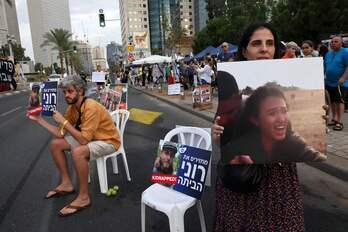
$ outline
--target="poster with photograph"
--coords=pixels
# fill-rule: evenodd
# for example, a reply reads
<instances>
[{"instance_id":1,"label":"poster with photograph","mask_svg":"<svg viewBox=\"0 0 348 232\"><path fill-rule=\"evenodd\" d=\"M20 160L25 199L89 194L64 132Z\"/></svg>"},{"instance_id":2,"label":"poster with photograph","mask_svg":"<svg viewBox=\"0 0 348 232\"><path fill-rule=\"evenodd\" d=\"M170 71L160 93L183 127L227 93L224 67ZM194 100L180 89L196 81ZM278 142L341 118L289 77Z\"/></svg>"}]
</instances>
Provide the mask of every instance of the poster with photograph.
<instances>
[{"instance_id":1,"label":"poster with photograph","mask_svg":"<svg viewBox=\"0 0 348 232\"><path fill-rule=\"evenodd\" d=\"M210 108L212 107L211 88L209 85L200 85L202 86L197 86L192 93L193 105L194 108L198 107L199 108Z\"/></svg>"},{"instance_id":2,"label":"poster with photograph","mask_svg":"<svg viewBox=\"0 0 348 232\"><path fill-rule=\"evenodd\" d=\"M160 140L159 146L155 160L151 180L152 182L157 183L165 184L173 187L173 189L195 198L200 199L204 188L206 178L208 171L211 154L211 151L209 151L176 143Z\"/></svg>"},{"instance_id":3,"label":"poster with photograph","mask_svg":"<svg viewBox=\"0 0 348 232\"><path fill-rule=\"evenodd\" d=\"M113 111L117 109L128 109L127 101L128 99L128 84L116 84L106 88L105 89L101 95L101 104L105 106L109 111Z\"/></svg>"},{"instance_id":4,"label":"poster with photograph","mask_svg":"<svg viewBox=\"0 0 348 232\"><path fill-rule=\"evenodd\" d=\"M31 83L30 86L31 91L30 92L28 105L27 110L27 116L34 115L38 115L40 114L42 110L41 99L41 84L39 83Z\"/></svg>"},{"instance_id":5,"label":"poster with photograph","mask_svg":"<svg viewBox=\"0 0 348 232\"><path fill-rule=\"evenodd\" d=\"M325 113L322 107L325 105L324 90L323 62L322 58L308 58L304 59L268 60L218 63L218 94L219 100L217 114L220 118L218 123L225 128L221 141L221 154L223 163L236 164L246 164L292 162L301 162L322 161L326 160L326 139L325 122L322 117Z\"/></svg>"},{"instance_id":6,"label":"poster with photograph","mask_svg":"<svg viewBox=\"0 0 348 232\"><path fill-rule=\"evenodd\" d=\"M58 94L57 90L58 86L58 82L56 81L50 81L46 82L43 82L41 87L42 105L42 110L41 115L44 116L52 116L54 111L58 110L57 109Z\"/></svg>"}]
</instances>

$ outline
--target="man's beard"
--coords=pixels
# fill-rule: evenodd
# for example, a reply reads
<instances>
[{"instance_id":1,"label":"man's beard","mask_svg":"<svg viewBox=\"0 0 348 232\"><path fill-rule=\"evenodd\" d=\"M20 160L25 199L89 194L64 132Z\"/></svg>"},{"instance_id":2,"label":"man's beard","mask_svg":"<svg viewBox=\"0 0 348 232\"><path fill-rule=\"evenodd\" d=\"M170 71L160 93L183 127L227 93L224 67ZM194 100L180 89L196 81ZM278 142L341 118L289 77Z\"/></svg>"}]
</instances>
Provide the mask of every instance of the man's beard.
<instances>
[{"instance_id":1,"label":"man's beard","mask_svg":"<svg viewBox=\"0 0 348 232\"><path fill-rule=\"evenodd\" d=\"M71 98L71 102L70 100L69 102L67 98L65 99L68 105L72 105L76 103L77 103L77 102L79 98L77 95L76 98L75 96L72 100Z\"/></svg>"}]
</instances>

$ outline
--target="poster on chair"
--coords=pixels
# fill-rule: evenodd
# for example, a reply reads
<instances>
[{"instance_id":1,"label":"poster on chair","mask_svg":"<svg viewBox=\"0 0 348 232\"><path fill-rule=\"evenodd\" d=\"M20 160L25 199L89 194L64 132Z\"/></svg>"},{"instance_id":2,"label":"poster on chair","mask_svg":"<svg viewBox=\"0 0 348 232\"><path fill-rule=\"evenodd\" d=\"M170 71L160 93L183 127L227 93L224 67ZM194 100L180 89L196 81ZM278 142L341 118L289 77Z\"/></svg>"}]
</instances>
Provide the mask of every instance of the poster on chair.
<instances>
[{"instance_id":1,"label":"poster on chair","mask_svg":"<svg viewBox=\"0 0 348 232\"><path fill-rule=\"evenodd\" d=\"M177 191L198 199L200 199L203 192L211 155L211 151L201 149L177 143L161 140L157 151L151 178L152 183L158 183L173 187L173 189Z\"/></svg>"},{"instance_id":2,"label":"poster on chair","mask_svg":"<svg viewBox=\"0 0 348 232\"><path fill-rule=\"evenodd\" d=\"M218 103L217 116L221 117L217 123L225 128L220 142L222 162L226 164L257 164L287 162L318 162L326 160L326 128L325 121L322 116L326 114L323 108L325 102L323 62L322 58L305 58L307 59L264 60L218 63Z\"/></svg>"},{"instance_id":3,"label":"poster on chair","mask_svg":"<svg viewBox=\"0 0 348 232\"><path fill-rule=\"evenodd\" d=\"M117 85L112 85L109 87L107 87L101 95L101 104L105 106L109 111L113 111L117 109L128 109L128 103L127 105L128 95L128 84L115 84Z\"/></svg>"}]
</instances>

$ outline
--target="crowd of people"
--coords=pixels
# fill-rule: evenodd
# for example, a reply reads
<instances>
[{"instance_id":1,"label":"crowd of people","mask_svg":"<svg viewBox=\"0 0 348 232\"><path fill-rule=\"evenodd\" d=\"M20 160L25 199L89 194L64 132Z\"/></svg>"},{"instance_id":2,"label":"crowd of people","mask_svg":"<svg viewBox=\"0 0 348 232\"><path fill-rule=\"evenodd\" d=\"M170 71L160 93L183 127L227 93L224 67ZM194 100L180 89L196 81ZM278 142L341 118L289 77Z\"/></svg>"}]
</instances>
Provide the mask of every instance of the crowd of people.
<instances>
[{"instance_id":1,"label":"crowd of people","mask_svg":"<svg viewBox=\"0 0 348 232\"><path fill-rule=\"evenodd\" d=\"M317 51L312 42L308 40L302 42L301 48L294 42L286 43L283 52L276 31L267 23L257 23L249 26L242 35L238 52L235 56L228 53L228 43L223 43L223 52L218 57L206 56L203 61L192 60L132 67L109 74L107 81L112 84L118 81L144 87L154 88L163 83L171 84L180 83L187 89L192 89L196 86L205 84L214 85L219 77L216 67L217 62L238 61L248 61L264 59L271 59L324 56L325 84L331 100L332 122L334 130L343 130L342 115L344 107L348 73L348 50L342 48L342 38L338 36L332 38L330 51L322 44ZM216 192L216 214L214 228L214 232L237 231L305 231L303 200L295 163L252 164L246 157L239 156L238 160L221 157L218 166L218 177L215 188ZM113 123L110 115L102 106L91 99L85 97L86 84L80 77L68 76L61 81L60 86L69 105L64 117L57 111L53 113L53 118L59 126L53 126L41 117L32 115L28 117L44 127L56 137L51 141L50 149L62 181L52 190L47 193L46 198L57 197L75 192L68 170L66 157L64 151L71 150L79 183L79 193L73 201L60 210L60 215L65 216L73 214L91 205L91 201L88 191L88 160L94 156L103 156L116 150L120 145L120 139L118 130ZM283 95L273 90L263 89L271 93L259 99L253 108L255 122L260 122L270 117L260 105L268 103L279 104L280 114L285 119L286 105ZM229 130L234 129L220 124L220 117L217 113L213 126L213 141L222 147L231 140ZM266 132L262 149L269 153L274 152L276 140L283 140L287 135L285 131L276 138ZM160 156L163 160L170 160L174 149L167 143ZM158 158L155 168L161 169L163 165ZM248 107L254 99L250 97L244 107ZM92 115L100 115L99 120ZM255 123L259 128L262 123Z\"/></svg>"}]
</instances>

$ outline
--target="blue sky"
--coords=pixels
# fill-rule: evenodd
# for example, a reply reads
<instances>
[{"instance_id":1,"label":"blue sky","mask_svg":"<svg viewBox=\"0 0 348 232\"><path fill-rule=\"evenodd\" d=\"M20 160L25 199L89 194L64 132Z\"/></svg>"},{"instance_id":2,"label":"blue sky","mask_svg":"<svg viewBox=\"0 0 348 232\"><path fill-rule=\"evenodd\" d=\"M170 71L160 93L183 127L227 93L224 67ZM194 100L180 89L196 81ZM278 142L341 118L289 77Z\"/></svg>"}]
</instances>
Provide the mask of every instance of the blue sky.
<instances>
[{"instance_id":1,"label":"blue sky","mask_svg":"<svg viewBox=\"0 0 348 232\"><path fill-rule=\"evenodd\" d=\"M98 10L103 8L106 19L110 19L119 18L119 1L117 0L109 1L111 0L84 1L86 0L69 0L70 9L71 23L73 35L73 38L83 39L85 34L87 34L90 45L95 46L101 45L99 46L105 47L109 42L114 41L121 44L121 32L120 21L106 21L106 28L99 28ZM26 55L31 57L33 60L33 55L32 44L29 21L27 6L27 0L16 0L17 15L18 19L21 39L22 46L26 49Z\"/></svg>"}]
</instances>

